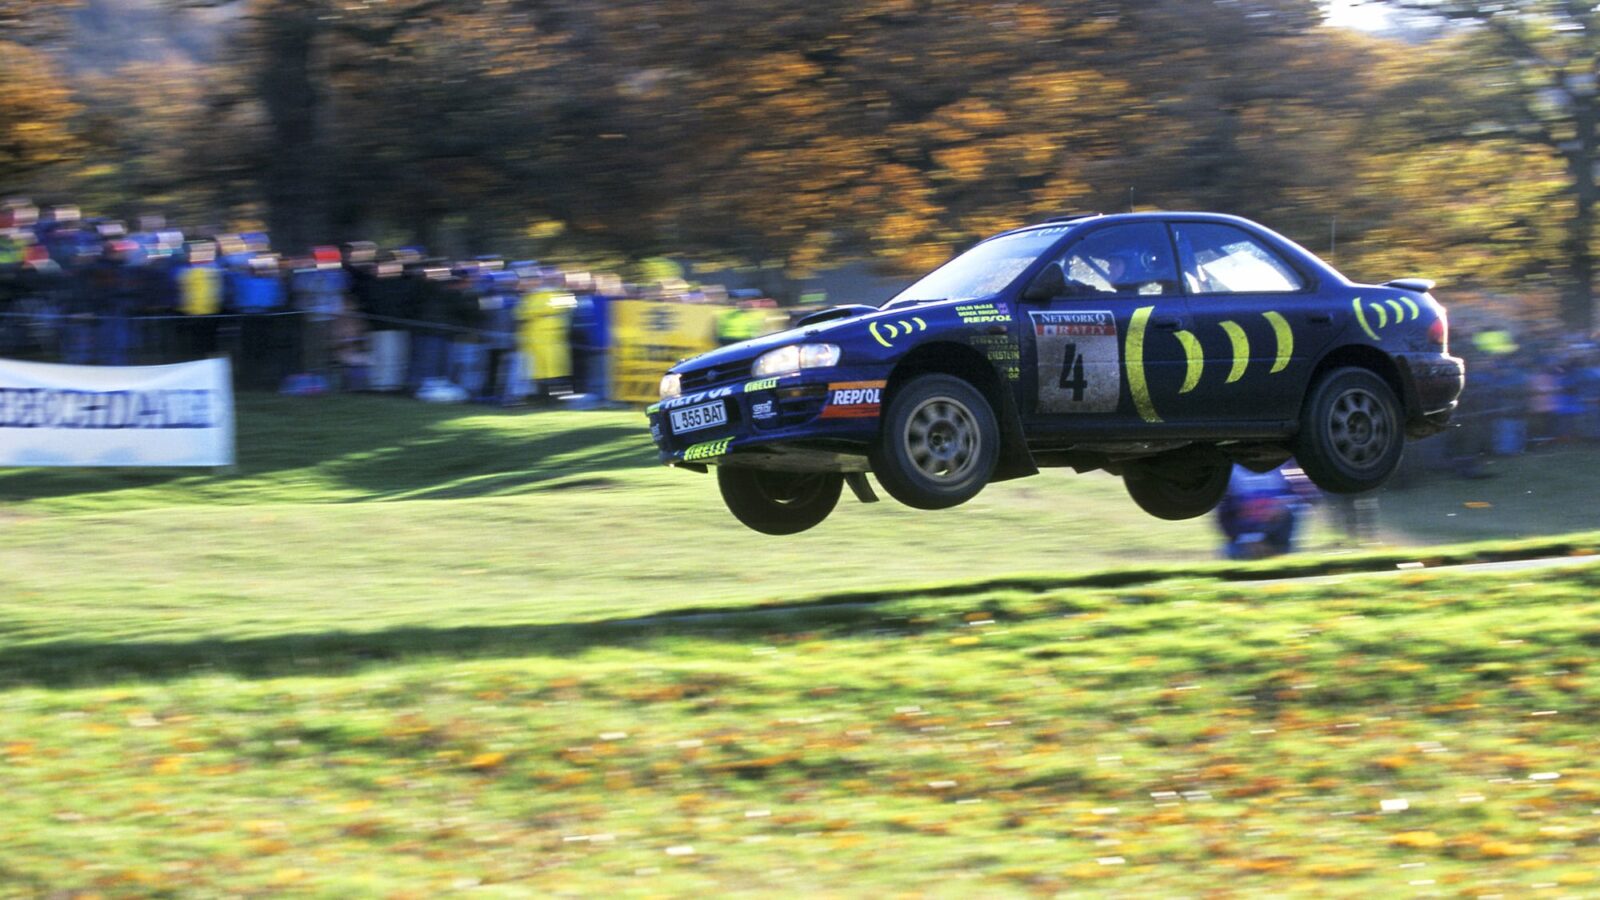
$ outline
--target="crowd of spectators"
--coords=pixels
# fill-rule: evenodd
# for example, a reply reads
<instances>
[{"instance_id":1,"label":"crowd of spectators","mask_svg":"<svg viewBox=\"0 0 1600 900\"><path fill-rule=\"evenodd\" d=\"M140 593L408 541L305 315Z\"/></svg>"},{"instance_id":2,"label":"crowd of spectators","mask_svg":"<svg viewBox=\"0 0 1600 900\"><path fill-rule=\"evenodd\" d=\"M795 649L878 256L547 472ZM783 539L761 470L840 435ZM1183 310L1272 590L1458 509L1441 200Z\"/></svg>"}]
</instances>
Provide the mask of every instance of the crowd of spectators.
<instances>
[{"instance_id":1,"label":"crowd of spectators","mask_svg":"<svg viewBox=\"0 0 1600 900\"><path fill-rule=\"evenodd\" d=\"M105 365L160 363L230 354L240 387L308 392L338 389L406 391L438 399L470 399L508 404L564 394L605 398L608 333L602 309L607 299L642 298L726 304L715 335L726 343L786 325L768 301L733 298L716 286L697 289L669 276L651 285L624 284L620 278L489 256L449 261L416 248L383 249L362 241L284 256L263 233L184 233L155 218L143 218L132 231L121 221L85 218L70 206L40 210L24 200L0 201L0 356ZM1453 428L1412 448L1404 476L1443 470L1481 478L1489 459L1567 443L1600 441L1600 347L1591 338L1519 330L1510 322L1481 321L1455 330L1451 348L1467 360L1468 379Z\"/></svg>"},{"instance_id":2,"label":"crowd of spectators","mask_svg":"<svg viewBox=\"0 0 1600 900\"><path fill-rule=\"evenodd\" d=\"M421 248L380 249L369 241L318 247L293 255L278 253L265 233L183 233L150 216L133 229L116 220L84 218L71 206L40 210L24 200L0 202L0 356L81 364L120 365L165 363L229 353L240 387L306 393L343 389L411 392L428 399L514 404L545 396L606 397L606 323L597 310L608 299L655 299L728 304L717 330L724 341L751 335L751 307L770 313L772 301L746 298L734 303L720 287L694 288L673 277L648 285L625 284L617 277L489 256L457 261L430 255Z\"/></svg>"},{"instance_id":3,"label":"crowd of spectators","mask_svg":"<svg viewBox=\"0 0 1600 900\"><path fill-rule=\"evenodd\" d=\"M1587 336L1571 337L1545 331L1520 331L1508 324L1494 324L1472 329L1459 329L1452 336L1452 351L1467 361L1467 380L1453 428L1423 444L1418 460L1469 479L1492 475L1488 462L1497 457L1515 456L1533 450L1600 441L1600 345Z\"/></svg>"}]
</instances>

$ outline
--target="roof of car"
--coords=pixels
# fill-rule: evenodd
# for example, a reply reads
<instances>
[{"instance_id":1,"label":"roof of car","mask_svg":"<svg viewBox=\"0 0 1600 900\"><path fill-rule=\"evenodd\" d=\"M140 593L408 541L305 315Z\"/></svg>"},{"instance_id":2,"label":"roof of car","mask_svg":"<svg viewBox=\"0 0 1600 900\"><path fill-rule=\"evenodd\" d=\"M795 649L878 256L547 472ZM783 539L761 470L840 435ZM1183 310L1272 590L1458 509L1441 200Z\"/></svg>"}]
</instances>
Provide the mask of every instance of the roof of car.
<instances>
[{"instance_id":1,"label":"roof of car","mask_svg":"<svg viewBox=\"0 0 1600 900\"><path fill-rule=\"evenodd\" d=\"M1041 222L1032 223L1001 233L1009 234L1033 230L1083 224L1090 222L1131 222L1155 220L1168 221L1210 221L1238 223L1257 228L1262 226L1247 219L1224 213L1197 211L1177 211L1157 210L1122 213L1076 213L1050 217Z\"/></svg>"},{"instance_id":2,"label":"roof of car","mask_svg":"<svg viewBox=\"0 0 1600 900\"><path fill-rule=\"evenodd\" d=\"M1141 211L1124 213L1063 215L1013 229L994 235L984 241L1004 236L1043 231L1063 234L1089 224L1125 223L1159 221L1164 222L1207 222L1231 224L1257 234L1271 235L1279 246L1311 269L1342 278L1328 263L1290 239L1257 222L1238 216L1225 213L1198 211Z\"/></svg>"}]
</instances>

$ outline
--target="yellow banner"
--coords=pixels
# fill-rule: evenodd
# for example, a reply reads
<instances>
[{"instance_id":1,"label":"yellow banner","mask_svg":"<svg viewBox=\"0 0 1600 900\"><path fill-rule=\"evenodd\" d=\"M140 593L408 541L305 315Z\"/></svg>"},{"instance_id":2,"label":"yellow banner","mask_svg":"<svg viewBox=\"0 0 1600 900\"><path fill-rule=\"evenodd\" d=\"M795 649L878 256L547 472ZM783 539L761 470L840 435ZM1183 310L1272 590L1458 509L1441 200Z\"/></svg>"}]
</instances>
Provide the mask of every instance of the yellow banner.
<instances>
[{"instance_id":1,"label":"yellow banner","mask_svg":"<svg viewBox=\"0 0 1600 900\"><path fill-rule=\"evenodd\" d=\"M658 400L661 375L679 360L717 347L716 320L723 306L635 300L610 303L611 329L611 399L622 402L648 404Z\"/></svg>"}]
</instances>

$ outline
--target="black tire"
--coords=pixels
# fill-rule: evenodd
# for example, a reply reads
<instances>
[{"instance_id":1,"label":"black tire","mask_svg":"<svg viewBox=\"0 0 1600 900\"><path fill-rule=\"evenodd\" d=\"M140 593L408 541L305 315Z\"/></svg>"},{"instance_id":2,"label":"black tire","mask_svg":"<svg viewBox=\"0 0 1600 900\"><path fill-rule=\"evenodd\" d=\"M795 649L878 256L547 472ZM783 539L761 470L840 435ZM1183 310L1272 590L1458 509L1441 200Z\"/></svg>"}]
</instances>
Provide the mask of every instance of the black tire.
<instances>
[{"instance_id":1,"label":"black tire","mask_svg":"<svg viewBox=\"0 0 1600 900\"><path fill-rule=\"evenodd\" d=\"M999 433L993 409L981 393L964 380L949 375L929 374L915 377L896 390L883 417L879 437L870 455L874 473L885 490L899 502L917 509L944 509L964 503L979 493L992 476L999 454Z\"/></svg>"},{"instance_id":2,"label":"black tire","mask_svg":"<svg viewBox=\"0 0 1600 900\"><path fill-rule=\"evenodd\" d=\"M1185 467L1161 467L1130 464L1123 471L1124 485L1129 495L1140 508L1151 515L1166 520L1184 520L1202 516L1216 507L1226 493L1232 471L1231 463L1223 461L1213 464L1202 464Z\"/></svg>"},{"instance_id":3,"label":"black tire","mask_svg":"<svg viewBox=\"0 0 1600 900\"><path fill-rule=\"evenodd\" d=\"M1315 485L1329 493L1344 494L1359 493L1378 488L1395 472L1404 450L1404 422L1401 407L1388 383L1368 369L1349 367L1330 371L1314 385L1304 404L1295 449L1298 463Z\"/></svg>"},{"instance_id":4,"label":"black tire","mask_svg":"<svg viewBox=\"0 0 1600 900\"><path fill-rule=\"evenodd\" d=\"M734 517L753 530L772 535L787 535L802 532L822 522L834 509L841 495L843 476L836 473L798 473L723 466L717 466L718 485L725 504Z\"/></svg>"}]
</instances>

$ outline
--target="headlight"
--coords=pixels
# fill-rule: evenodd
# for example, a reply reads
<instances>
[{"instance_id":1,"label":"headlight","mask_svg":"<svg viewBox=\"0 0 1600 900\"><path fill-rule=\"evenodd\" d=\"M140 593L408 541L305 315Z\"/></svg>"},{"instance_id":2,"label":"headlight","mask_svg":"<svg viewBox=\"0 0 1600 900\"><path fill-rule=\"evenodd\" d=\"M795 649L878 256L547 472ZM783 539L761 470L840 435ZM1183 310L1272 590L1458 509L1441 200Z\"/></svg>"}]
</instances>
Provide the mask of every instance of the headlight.
<instances>
[{"instance_id":1,"label":"headlight","mask_svg":"<svg viewBox=\"0 0 1600 900\"><path fill-rule=\"evenodd\" d=\"M663 376L660 382L659 391L661 400L673 399L681 394L681 376L676 373L668 373Z\"/></svg>"},{"instance_id":2,"label":"headlight","mask_svg":"<svg viewBox=\"0 0 1600 900\"><path fill-rule=\"evenodd\" d=\"M766 377L796 372L804 369L837 366L840 356L840 347L830 344L803 344L783 347L766 353L756 359L752 367L752 376L757 377Z\"/></svg>"}]
</instances>

